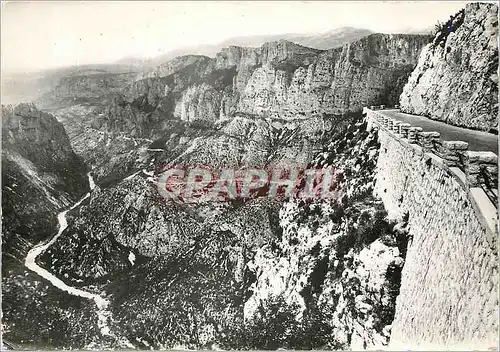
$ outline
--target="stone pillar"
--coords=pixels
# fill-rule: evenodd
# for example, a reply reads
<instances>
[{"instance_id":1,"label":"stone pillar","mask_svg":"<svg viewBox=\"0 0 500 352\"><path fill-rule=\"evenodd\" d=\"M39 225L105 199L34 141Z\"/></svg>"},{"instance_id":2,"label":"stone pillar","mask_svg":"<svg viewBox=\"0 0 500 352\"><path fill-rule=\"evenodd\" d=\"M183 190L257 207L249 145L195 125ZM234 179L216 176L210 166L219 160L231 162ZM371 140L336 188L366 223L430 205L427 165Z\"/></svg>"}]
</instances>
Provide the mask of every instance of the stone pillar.
<instances>
[{"instance_id":1,"label":"stone pillar","mask_svg":"<svg viewBox=\"0 0 500 352\"><path fill-rule=\"evenodd\" d=\"M395 109L399 109L399 105L396 104L394 107Z\"/></svg>"},{"instance_id":2,"label":"stone pillar","mask_svg":"<svg viewBox=\"0 0 500 352\"><path fill-rule=\"evenodd\" d=\"M423 128L419 127L410 127L408 133L408 137L409 143L417 143L418 141L418 134L423 131Z\"/></svg>"},{"instance_id":3,"label":"stone pillar","mask_svg":"<svg viewBox=\"0 0 500 352\"><path fill-rule=\"evenodd\" d=\"M399 132L403 137L404 138L408 139L409 130L411 126L411 124L405 123L401 123L399 126Z\"/></svg>"},{"instance_id":4,"label":"stone pillar","mask_svg":"<svg viewBox=\"0 0 500 352\"><path fill-rule=\"evenodd\" d=\"M461 166L463 167L463 161L464 155L468 147L468 143L461 141L443 141L442 144L443 149L442 152L442 156L444 160L445 164L451 167L454 166L458 167Z\"/></svg>"},{"instance_id":5,"label":"stone pillar","mask_svg":"<svg viewBox=\"0 0 500 352\"><path fill-rule=\"evenodd\" d=\"M465 172L469 186L470 187L478 187L484 184L493 188L498 188L498 158L496 154L492 152L487 152L469 151L466 153Z\"/></svg>"},{"instance_id":6,"label":"stone pillar","mask_svg":"<svg viewBox=\"0 0 500 352\"><path fill-rule=\"evenodd\" d=\"M436 149L435 147L435 143L439 141L440 134L437 132L431 131L433 132L418 132L419 143L425 151L432 151Z\"/></svg>"},{"instance_id":7,"label":"stone pillar","mask_svg":"<svg viewBox=\"0 0 500 352\"><path fill-rule=\"evenodd\" d=\"M380 109L383 110L385 109L385 105L380 105Z\"/></svg>"},{"instance_id":8,"label":"stone pillar","mask_svg":"<svg viewBox=\"0 0 500 352\"><path fill-rule=\"evenodd\" d=\"M383 118L384 120L384 127L388 128L389 130L390 128L390 127L392 124L392 120L389 118L384 116Z\"/></svg>"},{"instance_id":9,"label":"stone pillar","mask_svg":"<svg viewBox=\"0 0 500 352\"><path fill-rule=\"evenodd\" d=\"M392 132L396 134L400 133L399 132L399 126L401 123L401 122L397 120L393 120L392 123Z\"/></svg>"}]
</instances>

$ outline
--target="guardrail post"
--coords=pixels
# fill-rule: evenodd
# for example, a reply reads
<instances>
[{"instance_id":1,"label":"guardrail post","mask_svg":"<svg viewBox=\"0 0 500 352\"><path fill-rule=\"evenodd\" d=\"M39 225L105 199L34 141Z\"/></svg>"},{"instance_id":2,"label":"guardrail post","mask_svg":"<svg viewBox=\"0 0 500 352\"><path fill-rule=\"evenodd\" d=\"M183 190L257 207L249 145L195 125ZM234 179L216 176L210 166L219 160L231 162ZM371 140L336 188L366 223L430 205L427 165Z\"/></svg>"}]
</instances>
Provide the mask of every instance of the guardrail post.
<instances>
[{"instance_id":1,"label":"guardrail post","mask_svg":"<svg viewBox=\"0 0 500 352\"><path fill-rule=\"evenodd\" d=\"M399 132L403 137L404 138L408 139L409 133L409 129L411 126L411 124L407 123L401 123L399 126Z\"/></svg>"},{"instance_id":2,"label":"guardrail post","mask_svg":"<svg viewBox=\"0 0 500 352\"><path fill-rule=\"evenodd\" d=\"M397 120L393 120L392 123L392 129L393 133L398 134L399 132L399 126L401 123L401 122Z\"/></svg>"},{"instance_id":3,"label":"guardrail post","mask_svg":"<svg viewBox=\"0 0 500 352\"><path fill-rule=\"evenodd\" d=\"M418 141L418 133L422 132L423 130L423 128L419 127L410 127L408 133L408 139L409 143L417 143Z\"/></svg>"},{"instance_id":4,"label":"guardrail post","mask_svg":"<svg viewBox=\"0 0 500 352\"><path fill-rule=\"evenodd\" d=\"M383 122L384 127L389 128L390 130L390 126L392 125L392 120L390 118L383 116L384 124Z\"/></svg>"},{"instance_id":5,"label":"guardrail post","mask_svg":"<svg viewBox=\"0 0 500 352\"><path fill-rule=\"evenodd\" d=\"M451 167L454 166L463 166L463 159L465 151L468 149L468 143L461 141L444 141L441 143L442 147L442 157L444 160L445 164Z\"/></svg>"},{"instance_id":6,"label":"guardrail post","mask_svg":"<svg viewBox=\"0 0 500 352\"><path fill-rule=\"evenodd\" d=\"M433 132L418 132L419 142L421 142L421 145L424 150L429 151L435 150L435 143L439 141L440 134L437 132L431 131Z\"/></svg>"},{"instance_id":7,"label":"guardrail post","mask_svg":"<svg viewBox=\"0 0 500 352\"><path fill-rule=\"evenodd\" d=\"M384 119L382 115L378 114L376 114L377 120L379 123L379 124L383 126L384 124Z\"/></svg>"},{"instance_id":8,"label":"guardrail post","mask_svg":"<svg viewBox=\"0 0 500 352\"><path fill-rule=\"evenodd\" d=\"M497 187L498 181L498 158L496 154L492 152L467 151L466 155L465 172L469 186L470 187L478 187L484 184L489 188L493 188Z\"/></svg>"}]
</instances>

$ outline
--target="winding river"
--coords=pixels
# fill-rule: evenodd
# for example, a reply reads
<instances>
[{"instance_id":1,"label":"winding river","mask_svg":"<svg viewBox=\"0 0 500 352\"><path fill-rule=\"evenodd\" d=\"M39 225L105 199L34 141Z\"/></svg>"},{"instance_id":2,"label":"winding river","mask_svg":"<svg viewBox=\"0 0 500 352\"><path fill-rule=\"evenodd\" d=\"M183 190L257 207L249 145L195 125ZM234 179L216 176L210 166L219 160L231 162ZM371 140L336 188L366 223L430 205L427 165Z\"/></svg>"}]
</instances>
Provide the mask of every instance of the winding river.
<instances>
[{"instance_id":1,"label":"winding river","mask_svg":"<svg viewBox=\"0 0 500 352\"><path fill-rule=\"evenodd\" d=\"M59 229L56 235L54 235L50 241L44 244L40 244L31 249L28 253L25 260L25 266L29 269L50 282L54 286L66 292L71 295L90 299L94 301L97 307L98 322L97 323L102 335L113 336L110 331L108 324L108 320L111 316L111 312L107 308L110 302L99 295L85 291L81 289L74 287L68 285L47 270L39 266L36 262L36 258L51 246L62 234L67 227L66 215L68 211L76 208L86 199L90 197L90 191L69 209L59 213L57 217L59 225ZM92 177L89 172L88 177L91 190L95 189L95 184Z\"/></svg>"}]
</instances>

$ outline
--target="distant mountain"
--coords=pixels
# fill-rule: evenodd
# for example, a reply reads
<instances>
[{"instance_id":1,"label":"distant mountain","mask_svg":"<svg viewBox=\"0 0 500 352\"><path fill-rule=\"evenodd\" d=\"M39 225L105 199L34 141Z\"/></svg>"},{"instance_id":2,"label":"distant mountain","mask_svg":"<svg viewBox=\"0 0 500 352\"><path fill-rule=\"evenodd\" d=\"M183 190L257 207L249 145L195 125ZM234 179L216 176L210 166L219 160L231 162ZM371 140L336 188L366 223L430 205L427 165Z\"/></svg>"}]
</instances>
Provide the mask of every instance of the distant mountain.
<instances>
[{"instance_id":1,"label":"distant mountain","mask_svg":"<svg viewBox=\"0 0 500 352\"><path fill-rule=\"evenodd\" d=\"M307 47L324 50L339 47L343 45L357 40L373 33L371 30L348 27L341 27L327 32L321 33L300 34L294 33L234 37L226 40L218 44L197 46L181 48L173 50L167 53L151 59L144 60L137 58L125 58L115 63L119 64L132 65L137 67L144 66L155 67L175 57L192 54L213 57L223 48L231 46L250 47L259 47L268 42L272 42L282 40L286 40Z\"/></svg>"},{"instance_id":2,"label":"distant mountain","mask_svg":"<svg viewBox=\"0 0 500 352\"><path fill-rule=\"evenodd\" d=\"M2 104L18 104L22 102L31 102L36 100L45 94L50 93L63 77L90 76L94 75L130 73L135 72L135 68L129 65L113 64L91 64L87 65L82 65L28 72L16 72L2 71L2 77L1 96Z\"/></svg>"},{"instance_id":3,"label":"distant mountain","mask_svg":"<svg viewBox=\"0 0 500 352\"><path fill-rule=\"evenodd\" d=\"M266 42L278 41L284 39L307 47L324 50L338 47L366 36L373 33L371 30L348 27L341 27L324 33L302 34L263 35L259 36L241 37L231 38L219 44L225 46L234 45L248 47L260 46Z\"/></svg>"},{"instance_id":4,"label":"distant mountain","mask_svg":"<svg viewBox=\"0 0 500 352\"><path fill-rule=\"evenodd\" d=\"M95 80L99 75L120 74L131 74L139 72L143 69L149 69L160 65L176 57L186 55L201 55L213 57L224 48L231 46L250 47L259 47L268 42L273 42L281 40L286 40L306 47L318 49L329 49L339 47L347 43L353 42L372 33L368 30L349 27L342 27L324 33L306 34L281 34L235 37L224 41L218 44L202 45L191 47L180 48L154 58L145 60L140 58L128 57L113 63L105 64L96 64L82 65L30 72L2 72L2 104L17 104L21 102L27 102L36 101L44 95L51 94L54 87L58 85L62 77L94 76Z\"/></svg>"}]
</instances>

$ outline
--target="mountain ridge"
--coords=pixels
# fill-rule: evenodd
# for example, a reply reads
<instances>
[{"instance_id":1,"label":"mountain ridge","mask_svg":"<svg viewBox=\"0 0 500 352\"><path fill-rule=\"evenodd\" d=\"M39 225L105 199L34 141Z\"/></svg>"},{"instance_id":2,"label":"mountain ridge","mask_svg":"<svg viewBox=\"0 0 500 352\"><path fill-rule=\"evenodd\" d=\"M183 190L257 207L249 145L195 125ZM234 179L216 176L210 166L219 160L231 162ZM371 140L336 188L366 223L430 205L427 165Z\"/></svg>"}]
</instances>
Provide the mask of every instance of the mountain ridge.
<instances>
[{"instance_id":1,"label":"mountain ridge","mask_svg":"<svg viewBox=\"0 0 500 352\"><path fill-rule=\"evenodd\" d=\"M374 190L378 183L377 166L384 152L379 137L382 133L362 119L362 106L399 104L399 97L424 48L433 38L428 35L371 33L328 50L313 48L283 38L253 47L230 45L219 49L213 57L193 54L175 57L153 67L122 76L93 69L79 70L59 81L57 86L40 100L64 124L72 146L91 167L97 185L81 205L67 212L67 226L58 239L39 258L38 264L70 285L107 297L113 318L108 323L114 334L138 348L268 349L381 349L389 343L408 248L412 240L407 234L411 218L392 220ZM162 198L158 180L166 165L209 165L214 168L266 167L270 165L293 166L298 164L317 169L334 166L339 199L271 199L264 197L216 203L181 203ZM69 348L116 348L120 342L95 330L86 335L89 326L96 328L95 312L85 306L85 321L71 321L65 331L78 331L76 340L57 339L53 346ZM29 305L29 298L10 304L9 322L15 322L7 336L15 341L31 338L44 345L37 325L26 333L16 325L22 320L20 308ZM57 332L55 328L43 326L47 334ZM352 34L352 28L340 29Z\"/></svg>"},{"instance_id":2,"label":"mountain ridge","mask_svg":"<svg viewBox=\"0 0 500 352\"><path fill-rule=\"evenodd\" d=\"M325 50L340 46L350 41L356 40L373 32L369 30L351 27L340 27L321 33L308 33L302 34L298 33L270 34L243 36L235 37L224 40L216 44L200 46L198 47L194 46L176 49L162 55L147 59L133 58L126 58L116 61L116 63L129 64L139 66L154 67L172 58L186 54L200 54L205 56L212 57L224 47L231 46L254 47L259 47L267 42L278 41L282 39L313 48ZM345 37L339 39L340 34Z\"/></svg>"}]
</instances>

